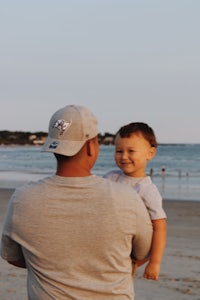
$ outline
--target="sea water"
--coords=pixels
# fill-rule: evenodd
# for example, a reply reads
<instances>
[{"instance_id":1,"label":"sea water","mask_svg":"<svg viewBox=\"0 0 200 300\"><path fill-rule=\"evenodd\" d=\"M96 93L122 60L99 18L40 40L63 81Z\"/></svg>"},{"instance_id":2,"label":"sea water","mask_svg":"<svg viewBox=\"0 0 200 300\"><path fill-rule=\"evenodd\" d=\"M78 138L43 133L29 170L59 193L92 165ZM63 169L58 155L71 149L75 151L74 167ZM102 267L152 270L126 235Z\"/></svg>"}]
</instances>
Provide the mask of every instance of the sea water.
<instances>
[{"instance_id":1,"label":"sea water","mask_svg":"<svg viewBox=\"0 0 200 300\"><path fill-rule=\"evenodd\" d=\"M152 180L157 186L164 199L189 200L195 200L200 201L200 144L163 144L158 146L156 157L148 163L146 173L149 174L151 169L153 171ZM35 181L55 173L56 163L54 156L50 153L41 152L41 148L36 146L2 146L0 149L0 188L15 188L28 181ZM114 157L114 146L110 145L109 146L101 145L99 157L92 171L93 173L101 176L111 170L116 168ZM165 169L165 174L163 177L161 170L164 165Z\"/></svg>"}]
</instances>

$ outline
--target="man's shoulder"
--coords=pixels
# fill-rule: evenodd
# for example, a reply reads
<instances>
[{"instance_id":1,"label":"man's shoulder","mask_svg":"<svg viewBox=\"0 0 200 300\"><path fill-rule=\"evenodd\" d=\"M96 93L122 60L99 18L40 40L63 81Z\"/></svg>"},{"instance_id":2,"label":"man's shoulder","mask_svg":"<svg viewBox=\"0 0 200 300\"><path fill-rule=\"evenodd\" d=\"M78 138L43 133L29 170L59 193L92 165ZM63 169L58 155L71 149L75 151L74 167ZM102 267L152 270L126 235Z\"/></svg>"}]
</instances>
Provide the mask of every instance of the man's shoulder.
<instances>
[{"instance_id":1,"label":"man's shoulder","mask_svg":"<svg viewBox=\"0 0 200 300\"><path fill-rule=\"evenodd\" d=\"M11 197L14 203L15 202L19 200L19 201L23 201L23 199L27 199L33 197L33 195L37 197L37 194L45 191L45 186L46 178L45 178L38 181L31 181L24 184L16 188L13 193Z\"/></svg>"},{"instance_id":2,"label":"man's shoulder","mask_svg":"<svg viewBox=\"0 0 200 300\"><path fill-rule=\"evenodd\" d=\"M122 171L117 169L113 170L112 170L106 173L103 177L109 179L113 181L117 181L118 178L122 175Z\"/></svg>"}]
</instances>

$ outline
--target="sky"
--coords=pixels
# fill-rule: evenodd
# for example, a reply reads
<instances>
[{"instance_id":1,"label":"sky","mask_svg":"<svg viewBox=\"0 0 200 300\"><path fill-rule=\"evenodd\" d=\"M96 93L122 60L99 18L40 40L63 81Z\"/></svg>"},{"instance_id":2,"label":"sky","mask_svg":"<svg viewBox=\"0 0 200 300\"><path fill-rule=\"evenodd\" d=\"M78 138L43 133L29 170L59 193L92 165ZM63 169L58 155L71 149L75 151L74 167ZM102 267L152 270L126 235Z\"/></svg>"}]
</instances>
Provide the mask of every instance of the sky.
<instances>
[{"instance_id":1,"label":"sky","mask_svg":"<svg viewBox=\"0 0 200 300\"><path fill-rule=\"evenodd\" d=\"M48 131L49 119L55 111L69 104L74 104L86 106L96 115L99 123L99 132L103 134L107 132L114 133L122 126L128 123L138 121L148 123L154 130L159 143L200 143L200 22L200 0L140 0L136 1L132 0L36 0L32 1L24 0L1 1L0 8L0 130L25 131Z\"/></svg>"}]
</instances>

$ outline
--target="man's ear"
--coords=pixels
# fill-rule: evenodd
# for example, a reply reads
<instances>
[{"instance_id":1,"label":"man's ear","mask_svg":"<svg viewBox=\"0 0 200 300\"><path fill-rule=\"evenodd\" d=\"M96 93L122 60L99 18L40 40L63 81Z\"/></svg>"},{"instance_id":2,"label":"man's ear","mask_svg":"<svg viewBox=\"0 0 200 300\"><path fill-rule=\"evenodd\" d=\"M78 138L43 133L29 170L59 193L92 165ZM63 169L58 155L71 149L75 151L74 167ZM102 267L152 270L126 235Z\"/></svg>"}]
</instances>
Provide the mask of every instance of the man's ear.
<instances>
[{"instance_id":1,"label":"man's ear","mask_svg":"<svg viewBox=\"0 0 200 300\"><path fill-rule=\"evenodd\" d=\"M89 156L93 156L97 157L99 151L99 147L98 149L99 144L98 143L98 138L96 137L94 138L93 138L87 141L86 144L87 153ZM98 144L98 147L97 145Z\"/></svg>"},{"instance_id":2,"label":"man's ear","mask_svg":"<svg viewBox=\"0 0 200 300\"><path fill-rule=\"evenodd\" d=\"M92 140L88 140L86 143L86 148L88 156L92 156L93 153L93 149Z\"/></svg>"}]
</instances>

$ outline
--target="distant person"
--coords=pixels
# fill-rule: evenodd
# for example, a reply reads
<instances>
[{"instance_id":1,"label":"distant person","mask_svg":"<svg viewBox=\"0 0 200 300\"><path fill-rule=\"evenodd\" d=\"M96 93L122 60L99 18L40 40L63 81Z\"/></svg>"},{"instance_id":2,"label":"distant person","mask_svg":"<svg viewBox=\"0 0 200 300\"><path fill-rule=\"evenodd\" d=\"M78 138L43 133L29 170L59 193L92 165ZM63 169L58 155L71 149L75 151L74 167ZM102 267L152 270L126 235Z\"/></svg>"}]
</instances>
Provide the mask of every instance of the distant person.
<instances>
[{"instance_id":1,"label":"distant person","mask_svg":"<svg viewBox=\"0 0 200 300\"><path fill-rule=\"evenodd\" d=\"M146 175L145 170L148 162L155 156L156 152L157 142L153 129L145 123L139 122L131 123L120 128L116 135L115 144L115 161L120 170L114 170L108 173L104 176L112 181L121 182L128 184L141 196L149 212L153 226L153 232L152 249L149 261L144 272L144 277L148 279L157 280L159 276L161 262L166 242L166 215L162 207L162 198L157 188L153 183L150 177ZM142 264L138 261L138 265Z\"/></svg>"},{"instance_id":2,"label":"distant person","mask_svg":"<svg viewBox=\"0 0 200 300\"><path fill-rule=\"evenodd\" d=\"M162 178L163 177L165 177L165 166L162 166L161 171Z\"/></svg>"},{"instance_id":3,"label":"distant person","mask_svg":"<svg viewBox=\"0 0 200 300\"><path fill-rule=\"evenodd\" d=\"M151 168L150 171L150 176L152 179L153 175L153 168Z\"/></svg>"},{"instance_id":4,"label":"distant person","mask_svg":"<svg viewBox=\"0 0 200 300\"><path fill-rule=\"evenodd\" d=\"M74 105L68 105L54 113L49 124L49 136L42 150L55 154L57 164L56 174L36 182L27 184L16 190L12 196L9 204L2 235L1 252L2 257L10 263L18 267L27 268L28 280L27 279L28 299L33 300L54 299L59 300L74 299L78 300L99 299L134 299L134 289L132 279L132 262L130 257L131 251L136 259L144 259L150 251L152 236L152 224L145 206L138 195L122 184L111 182L101 177L91 174L91 170L97 159L99 152L97 119L86 107Z\"/></svg>"}]
</instances>

